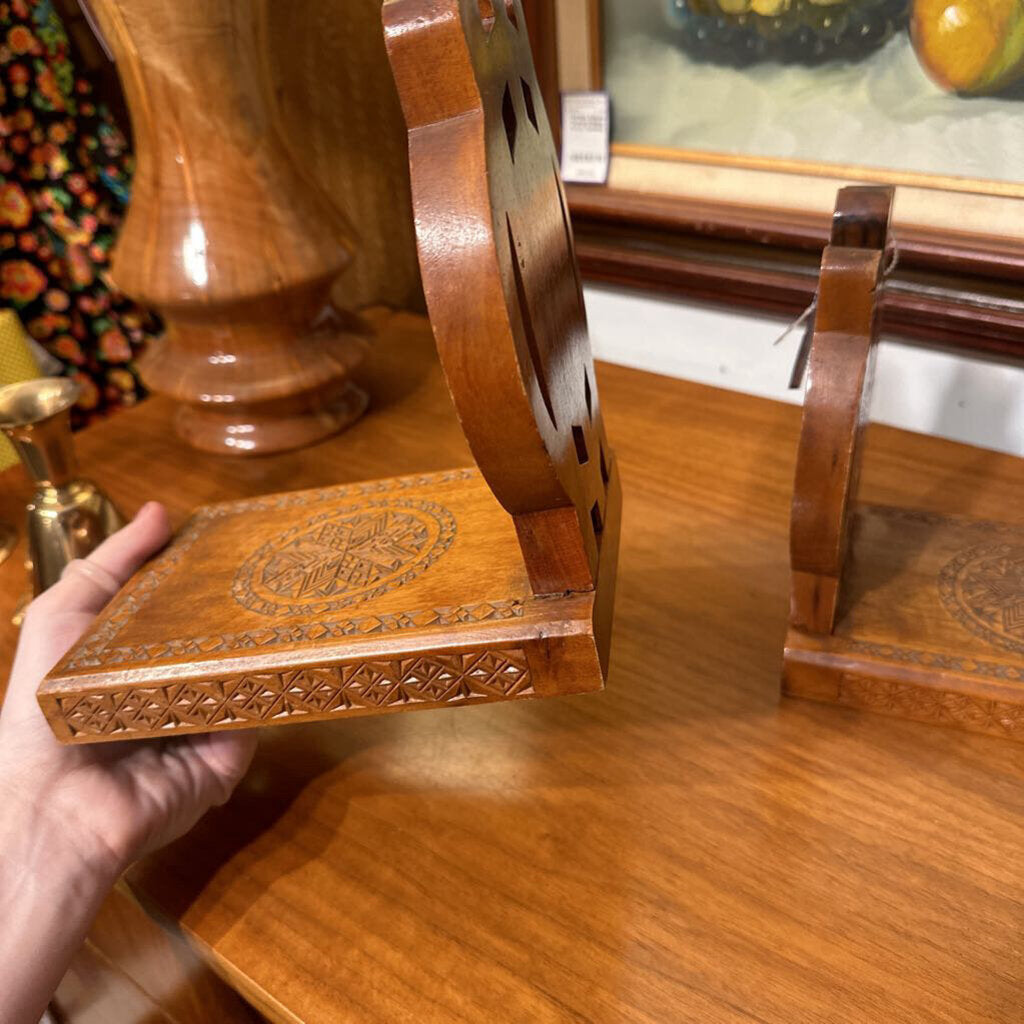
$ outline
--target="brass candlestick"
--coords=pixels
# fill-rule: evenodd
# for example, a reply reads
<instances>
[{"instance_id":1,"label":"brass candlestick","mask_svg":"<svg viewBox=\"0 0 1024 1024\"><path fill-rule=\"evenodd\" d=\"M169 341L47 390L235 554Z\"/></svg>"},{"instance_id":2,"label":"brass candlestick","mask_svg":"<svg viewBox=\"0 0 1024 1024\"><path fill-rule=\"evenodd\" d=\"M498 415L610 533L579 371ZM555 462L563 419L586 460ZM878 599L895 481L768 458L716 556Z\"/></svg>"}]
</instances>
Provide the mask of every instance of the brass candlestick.
<instances>
[{"instance_id":1,"label":"brass candlestick","mask_svg":"<svg viewBox=\"0 0 1024 1024\"><path fill-rule=\"evenodd\" d=\"M70 408L78 396L79 386L68 378L39 378L0 388L0 429L12 442L26 470L36 486L35 494L27 507L27 546L33 593L37 595L57 581L68 562L88 554L104 539L123 525L125 521L112 503L94 483L79 476L70 427Z\"/></svg>"}]
</instances>

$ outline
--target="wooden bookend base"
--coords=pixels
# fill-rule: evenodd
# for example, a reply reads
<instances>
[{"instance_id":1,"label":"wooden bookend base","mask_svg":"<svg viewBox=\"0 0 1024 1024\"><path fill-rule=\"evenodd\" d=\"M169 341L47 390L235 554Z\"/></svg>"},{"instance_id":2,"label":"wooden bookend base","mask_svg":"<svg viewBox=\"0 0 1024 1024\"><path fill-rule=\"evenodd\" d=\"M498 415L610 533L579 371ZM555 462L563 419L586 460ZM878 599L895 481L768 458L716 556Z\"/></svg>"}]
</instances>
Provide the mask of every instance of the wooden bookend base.
<instances>
[{"instance_id":1,"label":"wooden bookend base","mask_svg":"<svg viewBox=\"0 0 1024 1024\"><path fill-rule=\"evenodd\" d=\"M1016 739L1024 739L1024 527L896 508L856 506L840 604L833 633L815 635L791 626L786 642L783 687L786 694Z\"/></svg>"},{"instance_id":2,"label":"wooden bookend base","mask_svg":"<svg viewBox=\"0 0 1024 1024\"><path fill-rule=\"evenodd\" d=\"M89 742L151 737L600 690L606 673L619 503L616 472L603 539L602 575L595 590L548 597L533 596L512 519L499 505L476 469L426 476L397 478L206 506L198 510L166 551L134 577L44 682L38 696L45 715L62 742Z\"/></svg>"}]
</instances>

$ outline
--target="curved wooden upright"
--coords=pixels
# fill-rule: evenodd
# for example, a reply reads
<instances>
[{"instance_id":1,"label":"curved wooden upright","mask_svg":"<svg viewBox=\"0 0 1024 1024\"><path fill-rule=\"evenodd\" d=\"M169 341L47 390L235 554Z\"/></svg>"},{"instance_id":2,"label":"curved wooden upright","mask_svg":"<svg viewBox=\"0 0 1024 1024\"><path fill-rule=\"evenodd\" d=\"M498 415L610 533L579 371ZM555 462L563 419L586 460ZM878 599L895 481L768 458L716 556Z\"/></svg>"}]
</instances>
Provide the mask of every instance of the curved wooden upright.
<instances>
[{"instance_id":1,"label":"curved wooden upright","mask_svg":"<svg viewBox=\"0 0 1024 1024\"><path fill-rule=\"evenodd\" d=\"M205 3L200 0L96 0L96 13L114 52L131 114L137 162L128 212L113 255L112 275L121 291L162 312L167 334L139 363L146 385L181 402L176 429L194 446L226 454L254 454L306 445L347 425L365 409L366 396L349 378L363 351L353 319L335 308L328 297L334 281L351 260L352 245L347 221L289 151L276 123L274 88L267 65L268 3Z\"/></svg>"},{"instance_id":2,"label":"curved wooden upright","mask_svg":"<svg viewBox=\"0 0 1024 1024\"><path fill-rule=\"evenodd\" d=\"M790 537L792 577L790 626L784 656L783 688L786 693L909 718L1020 739L1024 737L1024 530L1016 526L901 508L861 505L855 499L874 368L877 296L885 261L892 190L875 188L845 188L839 192L831 242L823 254L794 489Z\"/></svg>"},{"instance_id":3,"label":"curved wooden upright","mask_svg":"<svg viewBox=\"0 0 1024 1024\"><path fill-rule=\"evenodd\" d=\"M43 684L39 700L58 737L69 742L128 739L599 690L607 673L621 503L618 472L604 432L571 237L549 129L539 99L521 10L518 5L399 0L383 9L391 58L409 122L411 167L420 258L436 338L449 386L479 469L374 481L200 508L168 550L129 583Z\"/></svg>"},{"instance_id":4,"label":"curved wooden upright","mask_svg":"<svg viewBox=\"0 0 1024 1024\"><path fill-rule=\"evenodd\" d=\"M800 628L826 633L832 629L849 537L849 512L856 487L862 438L871 391L877 335L876 297L888 235L892 198L891 188L843 188L838 194L830 243L823 252L797 462L791 525L791 564L793 572L791 622Z\"/></svg>"},{"instance_id":5,"label":"curved wooden upright","mask_svg":"<svg viewBox=\"0 0 1024 1024\"><path fill-rule=\"evenodd\" d=\"M535 593L589 589L595 585L604 535L618 514L612 455L604 434L571 231L551 133L535 74L522 9L511 0L393 0L384 6L386 41L409 131L411 177L423 283L437 345L457 410L477 463L493 492L515 521Z\"/></svg>"}]
</instances>

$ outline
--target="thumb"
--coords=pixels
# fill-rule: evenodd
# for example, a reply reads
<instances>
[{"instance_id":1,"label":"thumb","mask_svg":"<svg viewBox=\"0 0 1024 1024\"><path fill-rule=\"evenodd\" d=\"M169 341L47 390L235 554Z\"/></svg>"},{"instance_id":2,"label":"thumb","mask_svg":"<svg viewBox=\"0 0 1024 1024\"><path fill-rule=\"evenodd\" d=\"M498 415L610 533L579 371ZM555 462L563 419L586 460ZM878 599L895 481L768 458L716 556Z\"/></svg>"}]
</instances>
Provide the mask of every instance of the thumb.
<instances>
[{"instance_id":1,"label":"thumb","mask_svg":"<svg viewBox=\"0 0 1024 1024\"><path fill-rule=\"evenodd\" d=\"M83 560L73 563L58 582L37 599L48 611L97 613L144 562L167 543L170 536L170 526L166 511L158 502L149 502L142 507L131 522L105 540ZM72 571L80 566L82 571Z\"/></svg>"},{"instance_id":2,"label":"thumb","mask_svg":"<svg viewBox=\"0 0 1024 1024\"><path fill-rule=\"evenodd\" d=\"M222 791L220 797L213 802L219 805L225 802L248 769L255 753L258 740L258 731L253 729L241 729L197 735L181 739L191 744L193 754L200 759L206 768L218 782Z\"/></svg>"},{"instance_id":3,"label":"thumb","mask_svg":"<svg viewBox=\"0 0 1024 1024\"><path fill-rule=\"evenodd\" d=\"M95 571L70 571L59 581L34 600L27 608L15 656L8 696L9 701L17 701L23 696L31 696L39 682L82 634L94 617L140 565L168 541L170 530L167 514L162 505L151 501L145 505L130 523L107 539L84 560L87 569L95 565Z\"/></svg>"}]
</instances>

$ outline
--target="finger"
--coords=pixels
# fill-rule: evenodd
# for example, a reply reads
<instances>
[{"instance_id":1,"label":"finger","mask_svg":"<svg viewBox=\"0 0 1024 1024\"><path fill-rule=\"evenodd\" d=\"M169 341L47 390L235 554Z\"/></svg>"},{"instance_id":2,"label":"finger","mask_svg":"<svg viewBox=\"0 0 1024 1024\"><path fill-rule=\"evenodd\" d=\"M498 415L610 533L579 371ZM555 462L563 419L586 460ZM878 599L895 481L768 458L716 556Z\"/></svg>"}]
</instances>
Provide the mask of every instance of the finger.
<instances>
[{"instance_id":1,"label":"finger","mask_svg":"<svg viewBox=\"0 0 1024 1024\"><path fill-rule=\"evenodd\" d=\"M152 754L154 748L134 750L122 764L126 768L131 760L131 771L137 790L151 799L156 815L141 815L142 822L150 818L148 827L143 827L131 845L129 861L162 846L184 834L212 807L225 803L249 766L256 746L257 734L255 730L239 730L221 733L175 738L160 747L156 759Z\"/></svg>"},{"instance_id":2,"label":"finger","mask_svg":"<svg viewBox=\"0 0 1024 1024\"><path fill-rule=\"evenodd\" d=\"M47 616L65 613L84 613L92 616L100 611L121 586L147 558L165 545L171 533L166 512L159 503L151 502L146 504L129 524L109 537L86 558L71 563L62 578L33 603L44 608Z\"/></svg>"},{"instance_id":3,"label":"finger","mask_svg":"<svg viewBox=\"0 0 1024 1024\"><path fill-rule=\"evenodd\" d=\"M255 728L217 732L191 737L192 750L219 784L221 793L214 803L221 804L227 800L250 766L257 746L258 732Z\"/></svg>"},{"instance_id":4,"label":"finger","mask_svg":"<svg viewBox=\"0 0 1024 1024\"><path fill-rule=\"evenodd\" d=\"M151 501L142 506L131 523L111 536L96 548L86 559L107 572L123 585L143 562L167 543L171 533L169 520L165 509L159 502Z\"/></svg>"},{"instance_id":5,"label":"finger","mask_svg":"<svg viewBox=\"0 0 1024 1024\"><path fill-rule=\"evenodd\" d=\"M27 608L12 669L8 702L22 691L30 696L40 680L84 632L93 618L110 599L112 582L119 585L150 555L166 543L170 530L165 510L158 503L147 503L133 521L102 543L92 555L103 552L98 563L90 562L98 571L93 575L79 570L70 572L31 603ZM103 585L96 581L104 576L109 577Z\"/></svg>"},{"instance_id":6,"label":"finger","mask_svg":"<svg viewBox=\"0 0 1024 1024\"><path fill-rule=\"evenodd\" d=\"M75 558L66 565L61 575L61 579L77 574L83 577L84 582L91 584L93 588L106 596L108 601L122 588L119 580L96 563L84 558Z\"/></svg>"}]
</instances>

